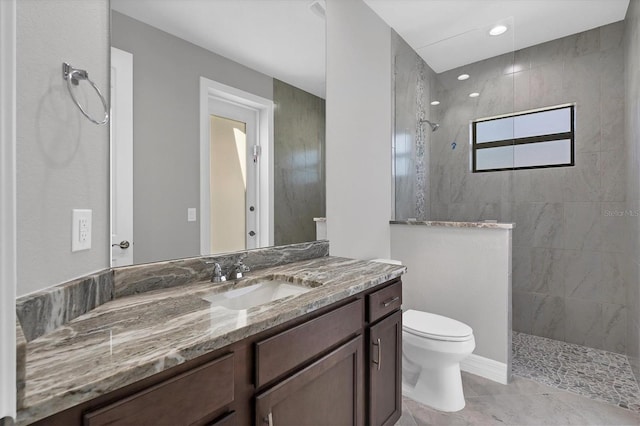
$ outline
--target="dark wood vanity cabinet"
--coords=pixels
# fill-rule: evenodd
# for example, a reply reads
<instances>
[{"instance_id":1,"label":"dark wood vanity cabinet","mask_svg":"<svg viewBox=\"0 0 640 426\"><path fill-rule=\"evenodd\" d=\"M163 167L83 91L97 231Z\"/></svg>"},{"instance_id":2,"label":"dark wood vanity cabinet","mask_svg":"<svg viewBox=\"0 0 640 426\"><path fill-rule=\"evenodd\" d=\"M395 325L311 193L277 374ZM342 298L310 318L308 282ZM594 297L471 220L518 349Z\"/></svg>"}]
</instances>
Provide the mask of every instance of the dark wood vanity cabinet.
<instances>
[{"instance_id":1,"label":"dark wood vanity cabinet","mask_svg":"<svg viewBox=\"0 0 640 426\"><path fill-rule=\"evenodd\" d=\"M402 285L400 279L383 288L367 295L367 314L368 324L366 330L367 343L369 348L368 355L368 398L367 411L368 419L367 424L371 426L392 425L401 417L402 407L401 385L402 363L402 313L400 309L402 302Z\"/></svg>"},{"instance_id":2,"label":"dark wood vanity cabinet","mask_svg":"<svg viewBox=\"0 0 640 426\"><path fill-rule=\"evenodd\" d=\"M328 425L364 425L363 405L364 407L363 340L362 336L358 336L298 372L283 380L273 387L259 394L256 398L256 415L255 424L268 426L281 425L297 426Z\"/></svg>"},{"instance_id":3,"label":"dark wood vanity cabinet","mask_svg":"<svg viewBox=\"0 0 640 426\"><path fill-rule=\"evenodd\" d=\"M149 419L155 419L156 424L176 425L181 424L197 424L200 420L232 403L234 399L234 354L228 354L177 376L101 408L84 414L83 422L85 426L130 425L148 424Z\"/></svg>"},{"instance_id":4,"label":"dark wood vanity cabinet","mask_svg":"<svg viewBox=\"0 0 640 426\"><path fill-rule=\"evenodd\" d=\"M86 426L119 425L256 425L260 426L303 425L393 425L401 416L401 316L402 290L401 281L396 279L253 336L97 398L83 403L37 422L42 425L82 425Z\"/></svg>"},{"instance_id":5,"label":"dark wood vanity cabinet","mask_svg":"<svg viewBox=\"0 0 640 426\"><path fill-rule=\"evenodd\" d=\"M400 418L402 410L401 387L402 335L402 312L399 310L369 328L368 333L368 340L370 348L368 413L369 425L374 426L385 425L383 426L393 425Z\"/></svg>"}]
</instances>

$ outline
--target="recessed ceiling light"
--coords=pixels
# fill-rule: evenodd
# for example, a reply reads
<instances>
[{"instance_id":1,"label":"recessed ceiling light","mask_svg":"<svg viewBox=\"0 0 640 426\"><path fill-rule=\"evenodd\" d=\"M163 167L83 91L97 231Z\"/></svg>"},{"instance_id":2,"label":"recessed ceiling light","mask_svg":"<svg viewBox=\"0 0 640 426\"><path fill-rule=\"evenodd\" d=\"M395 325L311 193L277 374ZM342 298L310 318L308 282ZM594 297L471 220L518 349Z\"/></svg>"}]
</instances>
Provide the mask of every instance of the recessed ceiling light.
<instances>
[{"instance_id":1,"label":"recessed ceiling light","mask_svg":"<svg viewBox=\"0 0 640 426\"><path fill-rule=\"evenodd\" d=\"M462 74L458 76L457 79L461 81L469 79L471 77L467 74Z\"/></svg>"},{"instance_id":2,"label":"recessed ceiling light","mask_svg":"<svg viewBox=\"0 0 640 426\"><path fill-rule=\"evenodd\" d=\"M434 106L439 105L440 103L439 101L435 100L430 103L430 104Z\"/></svg>"},{"instance_id":3,"label":"recessed ceiling light","mask_svg":"<svg viewBox=\"0 0 640 426\"><path fill-rule=\"evenodd\" d=\"M469 93L469 97L474 98L480 96L480 94L476 92L474 92L470 94Z\"/></svg>"},{"instance_id":4,"label":"recessed ceiling light","mask_svg":"<svg viewBox=\"0 0 640 426\"><path fill-rule=\"evenodd\" d=\"M508 30L507 26L503 25L496 25L496 26L492 28L489 32L490 35L493 36L498 36L503 34Z\"/></svg>"}]
</instances>

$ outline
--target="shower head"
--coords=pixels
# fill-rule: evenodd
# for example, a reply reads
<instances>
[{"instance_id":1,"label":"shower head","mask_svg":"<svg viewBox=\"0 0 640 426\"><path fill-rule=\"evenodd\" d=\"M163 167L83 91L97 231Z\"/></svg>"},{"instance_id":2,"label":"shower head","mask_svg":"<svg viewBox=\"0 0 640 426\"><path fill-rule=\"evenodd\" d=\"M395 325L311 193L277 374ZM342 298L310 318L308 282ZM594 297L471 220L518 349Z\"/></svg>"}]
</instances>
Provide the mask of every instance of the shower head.
<instances>
[{"instance_id":1,"label":"shower head","mask_svg":"<svg viewBox=\"0 0 640 426\"><path fill-rule=\"evenodd\" d=\"M427 123L428 123L431 128L432 132L434 132L441 126L437 123L433 123L430 121L425 119L421 119L423 120L420 120L420 124Z\"/></svg>"}]
</instances>

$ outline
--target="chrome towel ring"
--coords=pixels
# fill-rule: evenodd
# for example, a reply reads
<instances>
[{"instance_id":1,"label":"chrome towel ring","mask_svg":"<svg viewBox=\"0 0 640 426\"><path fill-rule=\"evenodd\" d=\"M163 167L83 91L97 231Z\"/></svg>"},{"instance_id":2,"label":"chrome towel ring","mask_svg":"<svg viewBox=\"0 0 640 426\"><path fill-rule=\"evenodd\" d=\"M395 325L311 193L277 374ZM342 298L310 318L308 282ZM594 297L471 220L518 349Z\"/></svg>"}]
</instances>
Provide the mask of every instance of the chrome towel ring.
<instances>
[{"instance_id":1,"label":"chrome towel ring","mask_svg":"<svg viewBox=\"0 0 640 426\"><path fill-rule=\"evenodd\" d=\"M86 117L92 122L98 125L105 125L109 120L109 110L105 99L100 91L93 81L89 79L87 71L73 68L70 64L63 62L62 67L63 79L66 80L68 91L73 101L85 117ZM80 80L86 80L93 88L101 100L104 110L104 117L102 121L98 121L89 115L76 99L71 88L71 84L78 86Z\"/></svg>"}]
</instances>

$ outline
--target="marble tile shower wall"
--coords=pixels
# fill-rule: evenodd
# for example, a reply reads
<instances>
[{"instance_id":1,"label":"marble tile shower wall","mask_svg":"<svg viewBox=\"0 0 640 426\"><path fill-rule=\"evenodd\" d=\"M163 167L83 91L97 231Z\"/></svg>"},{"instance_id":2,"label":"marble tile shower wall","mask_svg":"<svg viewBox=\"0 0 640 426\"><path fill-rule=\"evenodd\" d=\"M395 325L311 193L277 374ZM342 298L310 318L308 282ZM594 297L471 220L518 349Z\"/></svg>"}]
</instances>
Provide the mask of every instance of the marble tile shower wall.
<instances>
[{"instance_id":1,"label":"marble tile shower wall","mask_svg":"<svg viewBox=\"0 0 640 426\"><path fill-rule=\"evenodd\" d=\"M397 33L392 32L392 40L394 64L394 140L395 220L401 220L412 218L427 220L429 215L430 190L429 185L429 146L432 134L427 125L420 125L420 120L429 118L429 103L432 83L435 79L435 73Z\"/></svg>"},{"instance_id":2,"label":"marble tile shower wall","mask_svg":"<svg viewBox=\"0 0 640 426\"><path fill-rule=\"evenodd\" d=\"M437 98L442 103L431 112L442 123L431 144L431 219L470 221L489 219L516 223L513 236L513 328L518 331L622 353L626 351L626 328L627 324L625 259L627 222L623 216L627 210L625 187L624 98L624 53L622 44L623 24L617 23L438 74ZM478 118L560 104L576 102L576 167L482 173L472 174L469 169L469 121ZM463 72L472 76L461 83L456 77ZM470 92L480 92L479 98L468 98Z\"/></svg>"},{"instance_id":3,"label":"marble tile shower wall","mask_svg":"<svg viewBox=\"0 0 640 426\"><path fill-rule=\"evenodd\" d=\"M314 217L325 217L325 100L274 78L274 102L276 106L274 116L274 239L276 246L316 240L316 235Z\"/></svg>"},{"instance_id":4,"label":"marble tile shower wall","mask_svg":"<svg viewBox=\"0 0 640 426\"><path fill-rule=\"evenodd\" d=\"M631 0L625 21L624 43L625 63L625 112L624 116L626 151L627 182L626 189L627 201L630 211L635 212L640 211L640 161L638 152L640 139L640 0ZM639 278L640 246L640 217L631 215L626 218L630 221L629 231L632 236L627 257L628 262L626 302L627 310L627 354L636 378L640 380L640 282Z\"/></svg>"}]
</instances>

